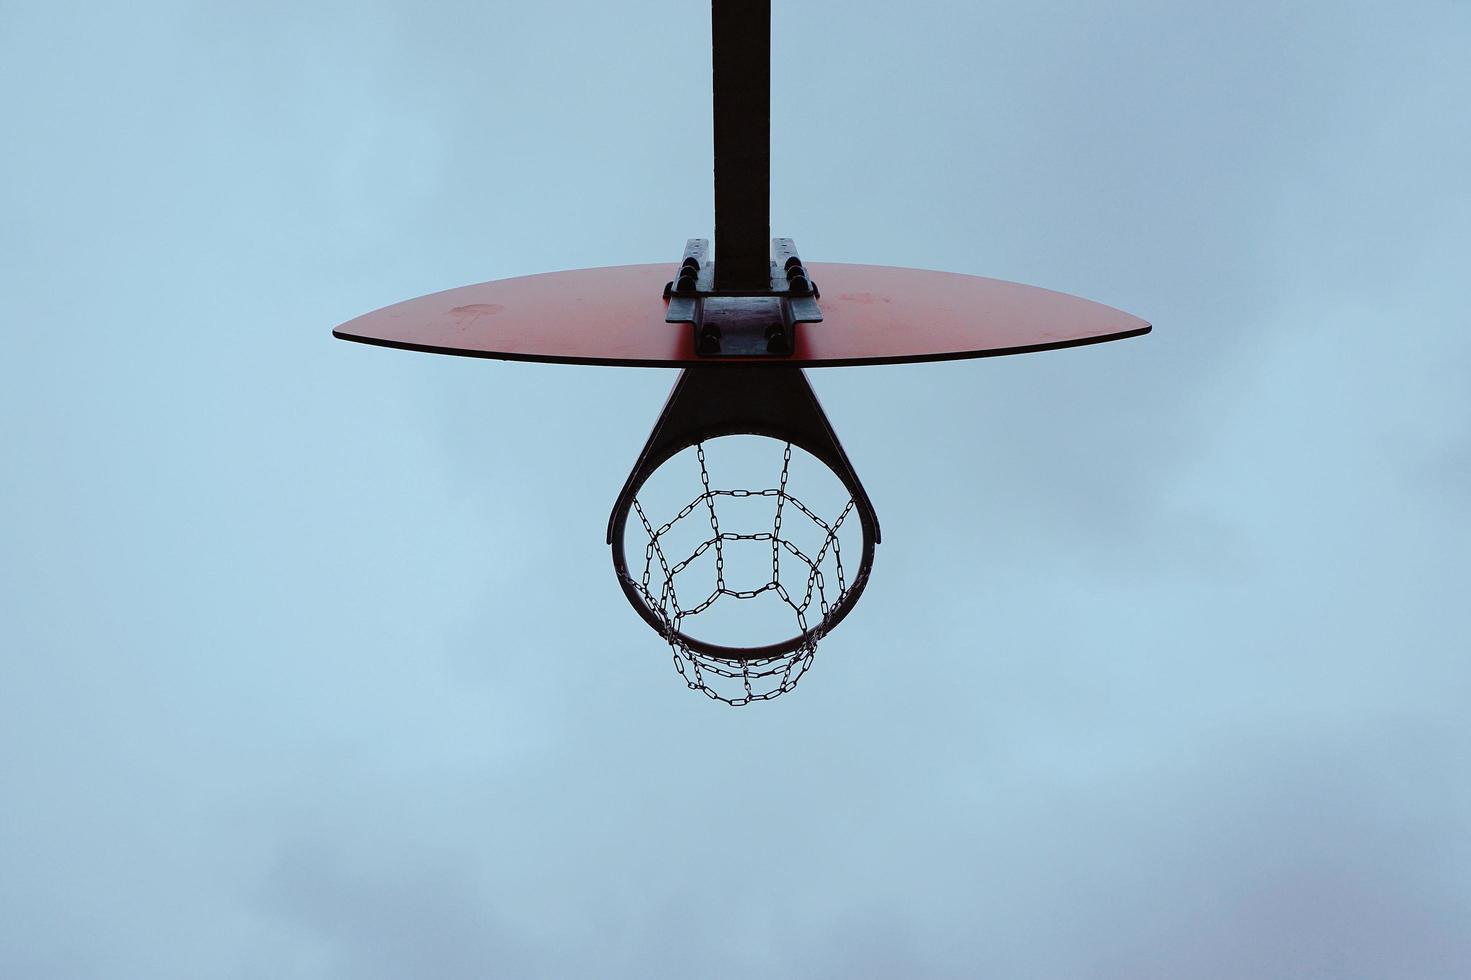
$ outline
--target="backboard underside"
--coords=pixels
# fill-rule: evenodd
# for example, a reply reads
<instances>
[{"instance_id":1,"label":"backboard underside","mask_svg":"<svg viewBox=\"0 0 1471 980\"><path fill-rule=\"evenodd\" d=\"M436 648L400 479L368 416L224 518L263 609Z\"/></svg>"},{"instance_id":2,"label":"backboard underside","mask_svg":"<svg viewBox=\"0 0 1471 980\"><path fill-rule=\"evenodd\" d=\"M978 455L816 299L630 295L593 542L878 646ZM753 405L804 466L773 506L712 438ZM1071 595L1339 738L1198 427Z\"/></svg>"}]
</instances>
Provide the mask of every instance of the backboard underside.
<instances>
[{"instance_id":1,"label":"backboard underside","mask_svg":"<svg viewBox=\"0 0 1471 980\"><path fill-rule=\"evenodd\" d=\"M1004 355L1062 348L1139 336L1151 330L1147 322L1099 303L1031 286L963 274L857 264L809 263L813 279L821 293L822 322L800 325L791 355L780 359L728 357L713 360L697 355L689 326L664 322L668 301L661 295L671 267L662 263L548 273L459 287L389 306L346 322L332 331L338 339L441 354L543 362L679 368L703 364L731 367L757 363L807 367L918 362Z\"/></svg>"}]
</instances>

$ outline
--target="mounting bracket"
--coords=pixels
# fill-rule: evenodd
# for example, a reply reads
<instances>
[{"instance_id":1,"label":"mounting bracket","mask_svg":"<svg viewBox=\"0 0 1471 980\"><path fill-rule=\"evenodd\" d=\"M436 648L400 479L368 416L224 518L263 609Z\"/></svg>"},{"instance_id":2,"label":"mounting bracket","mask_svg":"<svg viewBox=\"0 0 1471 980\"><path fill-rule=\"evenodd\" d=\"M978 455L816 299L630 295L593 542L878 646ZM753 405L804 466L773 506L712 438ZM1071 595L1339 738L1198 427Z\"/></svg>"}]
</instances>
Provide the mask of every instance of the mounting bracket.
<instances>
[{"instance_id":1,"label":"mounting bracket","mask_svg":"<svg viewBox=\"0 0 1471 980\"><path fill-rule=\"evenodd\" d=\"M774 358L790 356L794 349L797 323L821 322L823 317L817 301L820 295L799 256L791 238L774 238L772 242L769 282L766 289L716 289L714 262L709 257L709 239L688 239L676 278L665 284L664 295L669 302L665 322L692 324L695 352L702 357L751 357Z\"/></svg>"}]
</instances>

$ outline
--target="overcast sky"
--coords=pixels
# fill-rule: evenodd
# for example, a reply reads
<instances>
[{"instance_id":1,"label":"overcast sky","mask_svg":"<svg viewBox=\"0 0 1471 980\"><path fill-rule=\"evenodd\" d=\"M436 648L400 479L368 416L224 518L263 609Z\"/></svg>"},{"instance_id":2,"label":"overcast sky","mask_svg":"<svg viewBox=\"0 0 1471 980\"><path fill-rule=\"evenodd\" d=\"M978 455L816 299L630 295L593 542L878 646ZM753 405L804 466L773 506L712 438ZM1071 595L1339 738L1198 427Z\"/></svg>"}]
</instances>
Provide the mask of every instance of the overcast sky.
<instances>
[{"instance_id":1,"label":"overcast sky","mask_svg":"<svg viewBox=\"0 0 1471 980\"><path fill-rule=\"evenodd\" d=\"M772 233L795 237L805 258L937 268L1033 283L1116 305L1157 325L1145 339L1018 358L811 373L884 523L872 584L793 695L735 711L688 692L613 580L602 532L609 508L674 378L669 373L445 358L343 344L329 328L369 309L454 285L556 269L677 260L685 238L711 233L708 6L697 2L597 3L0 3L0 929L0 976L19 978L745 977L1444 978L1471 976L1471 648L1466 632L1471 539L1471 236L1471 3L775 3Z\"/></svg>"}]
</instances>

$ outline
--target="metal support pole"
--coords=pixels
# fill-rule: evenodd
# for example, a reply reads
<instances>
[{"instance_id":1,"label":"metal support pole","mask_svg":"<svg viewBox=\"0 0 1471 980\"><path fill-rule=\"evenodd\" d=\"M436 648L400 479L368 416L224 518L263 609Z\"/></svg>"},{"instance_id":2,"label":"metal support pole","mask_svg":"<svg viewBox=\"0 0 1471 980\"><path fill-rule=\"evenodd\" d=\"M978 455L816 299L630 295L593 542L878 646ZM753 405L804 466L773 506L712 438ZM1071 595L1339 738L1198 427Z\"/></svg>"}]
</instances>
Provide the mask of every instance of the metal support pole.
<instances>
[{"instance_id":1,"label":"metal support pole","mask_svg":"<svg viewBox=\"0 0 1471 980\"><path fill-rule=\"evenodd\" d=\"M770 283L769 183L770 179L770 0L712 0L712 44L714 132L715 276L716 290L769 289Z\"/></svg>"}]
</instances>

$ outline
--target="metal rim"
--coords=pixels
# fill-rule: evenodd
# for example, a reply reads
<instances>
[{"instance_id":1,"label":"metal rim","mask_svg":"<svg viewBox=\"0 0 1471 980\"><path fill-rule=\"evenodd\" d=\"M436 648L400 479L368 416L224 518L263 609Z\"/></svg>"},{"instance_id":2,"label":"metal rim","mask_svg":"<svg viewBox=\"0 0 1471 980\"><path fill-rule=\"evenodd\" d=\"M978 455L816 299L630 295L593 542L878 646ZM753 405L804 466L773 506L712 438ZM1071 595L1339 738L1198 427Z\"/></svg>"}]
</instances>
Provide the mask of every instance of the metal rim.
<instances>
[{"instance_id":1,"label":"metal rim","mask_svg":"<svg viewBox=\"0 0 1471 980\"><path fill-rule=\"evenodd\" d=\"M734 424L727 428L706 431L698 438L672 447L650 463L644 475L624 489L617 502L610 525L610 540L614 567L620 587L637 613L659 634L681 643L694 652L720 659L741 662L781 657L807 645L813 645L845 618L866 587L873 563L877 533L876 515L856 479L845 475L823 460L821 452L800 439L771 427ZM789 443L805 452L836 476L848 492L858 515L863 538L859 566L850 586L817 625L785 641L753 647L732 647L698 639L682 631L673 631L648 604L634 584L628 569L624 543L627 520L633 501L648 478L679 452L709 440L734 435L751 435Z\"/></svg>"}]
</instances>

